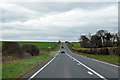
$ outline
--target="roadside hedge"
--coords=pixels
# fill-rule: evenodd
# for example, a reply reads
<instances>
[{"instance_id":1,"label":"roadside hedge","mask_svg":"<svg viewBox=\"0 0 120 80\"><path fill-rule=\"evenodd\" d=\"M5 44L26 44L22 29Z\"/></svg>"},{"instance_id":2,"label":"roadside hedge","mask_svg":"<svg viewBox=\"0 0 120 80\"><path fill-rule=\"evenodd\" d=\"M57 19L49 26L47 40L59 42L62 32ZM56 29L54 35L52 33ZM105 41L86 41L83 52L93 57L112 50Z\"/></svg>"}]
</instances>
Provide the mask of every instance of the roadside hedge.
<instances>
[{"instance_id":1,"label":"roadside hedge","mask_svg":"<svg viewBox=\"0 0 120 80\"><path fill-rule=\"evenodd\" d=\"M22 49L25 50L23 51L29 53L33 56L39 55L39 50L37 46L35 45L29 44L26 44L22 45Z\"/></svg>"},{"instance_id":2,"label":"roadside hedge","mask_svg":"<svg viewBox=\"0 0 120 80\"><path fill-rule=\"evenodd\" d=\"M93 48L82 50L84 49L79 49L75 48L73 44L69 42L66 42L72 50L80 53L92 54L99 55L97 54L106 55L111 55L120 56L120 47L107 47L97 48Z\"/></svg>"},{"instance_id":3,"label":"roadside hedge","mask_svg":"<svg viewBox=\"0 0 120 80\"><path fill-rule=\"evenodd\" d=\"M22 49L17 42L3 42L2 47L2 56L13 55L17 55L15 56L22 57L23 55L23 50Z\"/></svg>"}]
</instances>

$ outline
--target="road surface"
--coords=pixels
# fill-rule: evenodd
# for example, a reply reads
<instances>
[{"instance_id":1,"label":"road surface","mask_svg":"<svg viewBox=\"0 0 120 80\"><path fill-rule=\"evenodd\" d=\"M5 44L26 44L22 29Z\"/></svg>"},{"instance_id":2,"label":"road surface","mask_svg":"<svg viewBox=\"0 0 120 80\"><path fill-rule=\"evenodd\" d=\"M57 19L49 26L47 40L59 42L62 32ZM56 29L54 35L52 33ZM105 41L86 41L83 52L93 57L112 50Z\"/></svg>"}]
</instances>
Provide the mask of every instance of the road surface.
<instances>
[{"instance_id":1,"label":"road surface","mask_svg":"<svg viewBox=\"0 0 120 80\"><path fill-rule=\"evenodd\" d=\"M118 66L106 63L93 59L89 58L76 54L72 53L68 48L65 43L62 43L62 46L64 46L64 49L65 53L60 53L60 51L57 53L55 57L43 66L38 68L29 75L29 80L33 78L75 78L82 79L84 78L89 79L93 79L97 80L95 79L106 80L118 80L118 68L119 68Z\"/></svg>"}]
</instances>

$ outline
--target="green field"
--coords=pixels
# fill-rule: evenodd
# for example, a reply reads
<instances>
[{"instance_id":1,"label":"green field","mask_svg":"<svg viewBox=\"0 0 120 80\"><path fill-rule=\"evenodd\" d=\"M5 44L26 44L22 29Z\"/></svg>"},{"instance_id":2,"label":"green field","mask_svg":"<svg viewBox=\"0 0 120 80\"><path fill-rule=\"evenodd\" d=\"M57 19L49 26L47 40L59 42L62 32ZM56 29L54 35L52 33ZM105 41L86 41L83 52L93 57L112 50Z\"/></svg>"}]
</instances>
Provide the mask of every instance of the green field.
<instances>
[{"instance_id":1,"label":"green field","mask_svg":"<svg viewBox=\"0 0 120 80\"><path fill-rule=\"evenodd\" d=\"M72 44L73 44L75 48L84 50L87 49L89 48L83 48L79 45L81 44L77 42L72 42Z\"/></svg>"},{"instance_id":2,"label":"green field","mask_svg":"<svg viewBox=\"0 0 120 80\"><path fill-rule=\"evenodd\" d=\"M18 42L21 47L23 44L30 44L37 45L38 48L42 48L51 47L55 45L56 44L58 43L56 42L19 42L21 41Z\"/></svg>"},{"instance_id":3,"label":"green field","mask_svg":"<svg viewBox=\"0 0 120 80\"><path fill-rule=\"evenodd\" d=\"M19 42L17 43L21 46L24 44L31 44L35 45L39 48L43 48L55 46L54 45L58 43L56 42L32 42L20 41L9 41L10 42ZM2 45L2 41L0 44L1 45ZM4 42L6 42L5 40ZM8 42L8 41L7 41L7 42Z\"/></svg>"},{"instance_id":4,"label":"green field","mask_svg":"<svg viewBox=\"0 0 120 80\"><path fill-rule=\"evenodd\" d=\"M120 60L118 56L105 55L96 55L83 53L79 53L72 50L68 45L67 43L68 48L74 53L85 56L92 58L98 59L101 60L112 63L117 64L120 62ZM75 43L77 45L80 43Z\"/></svg>"}]
</instances>

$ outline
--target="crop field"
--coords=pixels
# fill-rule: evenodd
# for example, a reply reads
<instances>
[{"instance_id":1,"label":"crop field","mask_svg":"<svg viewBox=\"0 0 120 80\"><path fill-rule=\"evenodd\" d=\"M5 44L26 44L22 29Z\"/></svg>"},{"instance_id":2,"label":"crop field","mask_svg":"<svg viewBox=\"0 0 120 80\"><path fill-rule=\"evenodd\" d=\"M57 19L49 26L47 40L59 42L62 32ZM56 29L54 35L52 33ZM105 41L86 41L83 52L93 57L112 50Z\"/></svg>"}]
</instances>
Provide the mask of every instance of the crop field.
<instances>
[{"instance_id":1,"label":"crop field","mask_svg":"<svg viewBox=\"0 0 120 80\"><path fill-rule=\"evenodd\" d=\"M55 46L54 45L58 43L56 42L32 42L20 41L13 41L15 42L19 42L17 43L21 46L25 44L31 44L35 45L39 48L43 48ZM2 42L0 42L0 46L2 46ZM10 40L9 42L11 42Z\"/></svg>"},{"instance_id":2,"label":"crop field","mask_svg":"<svg viewBox=\"0 0 120 80\"><path fill-rule=\"evenodd\" d=\"M79 49L83 49L84 50L89 48L83 48L79 45L81 44L77 42L72 42L72 44L73 44L75 48Z\"/></svg>"},{"instance_id":3,"label":"crop field","mask_svg":"<svg viewBox=\"0 0 120 80\"><path fill-rule=\"evenodd\" d=\"M37 45L38 48L42 48L51 47L55 45L56 44L58 43L56 42L18 42L21 47L23 44L30 44Z\"/></svg>"}]
</instances>

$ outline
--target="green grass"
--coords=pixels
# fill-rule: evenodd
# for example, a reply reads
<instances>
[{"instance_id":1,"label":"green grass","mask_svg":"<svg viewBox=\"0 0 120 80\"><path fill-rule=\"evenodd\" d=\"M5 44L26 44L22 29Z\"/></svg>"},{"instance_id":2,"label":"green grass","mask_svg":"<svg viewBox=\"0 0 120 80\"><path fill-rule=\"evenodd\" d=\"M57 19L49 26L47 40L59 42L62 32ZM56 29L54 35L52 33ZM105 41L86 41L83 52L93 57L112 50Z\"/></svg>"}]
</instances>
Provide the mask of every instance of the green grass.
<instances>
[{"instance_id":1,"label":"green grass","mask_svg":"<svg viewBox=\"0 0 120 80\"><path fill-rule=\"evenodd\" d=\"M54 45L58 43L56 42L20 42L19 40L18 44L21 46L24 44L31 44L35 45L39 48L43 48L55 46Z\"/></svg>"},{"instance_id":2,"label":"green grass","mask_svg":"<svg viewBox=\"0 0 120 80\"><path fill-rule=\"evenodd\" d=\"M60 50L61 44L62 43L58 44L58 46L54 49L48 50L50 49L45 48L47 49L42 49L39 51L44 51L49 54L50 54L51 51L56 51Z\"/></svg>"},{"instance_id":3,"label":"green grass","mask_svg":"<svg viewBox=\"0 0 120 80\"><path fill-rule=\"evenodd\" d=\"M74 53L85 56L97 59L102 60L104 61L113 63L118 64L120 61L119 57L118 56L106 55L96 55L83 53L76 52L71 49L68 45L67 43L68 48Z\"/></svg>"},{"instance_id":4,"label":"green grass","mask_svg":"<svg viewBox=\"0 0 120 80\"><path fill-rule=\"evenodd\" d=\"M73 44L75 48L84 50L89 48L83 48L81 47L79 42L72 42L72 44Z\"/></svg>"},{"instance_id":5,"label":"green grass","mask_svg":"<svg viewBox=\"0 0 120 80\"><path fill-rule=\"evenodd\" d=\"M33 42L21 41L7 41L8 42L19 42L17 43L21 46L24 44L31 44L35 45L39 48L42 48L51 47L58 43L59 42ZM2 45L2 41L1 42L0 40L0 45ZM5 41L3 41L3 42L7 42Z\"/></svg>"},{"instance_id":6,"label":"green grass","mask_svg":"<svg viewBox=\"0 0 120 80\"><path fill-rule=\"evenodd\" d=\"M58 43L56 42L19 42L17 43L21 46L24 44L31 44L38 45L36 46L40 49L41 48L45 48L47 49L42 50L44 49L40 50L42 51L46 51L46 53L50 53L50 51L56 51L60 49L60 45L62 44L59 44L55 49L49 50L47 48L45 47L52 47L56 44Z\"/></svg>"},{"instance_id":7,"label":"green grass","mask_svg":"<svg viewBox=\"0 0 120 80\"><path fill-rule=\"evenodd\" d=\"M56 51L60 50L61 44L61 43L54 49L50 51Z\"/></svg>"},{"instance_id":8,"label":"green grass","mask_svg":"<svg viewBox=\"0 0 120 80\"><path fill-rule=\"evenodd\" d=\"M20 41L13 41L15 42L19 42L17 43L21 46L25 44L31 44L36 45L39 49L42 48L46 48L46 49L41 51L48 51L47 48L45 47L52 47L56 44L58 43L56 42L32 42ZM59 47L58 47L55 49L51 51L55 51L59 49ZM10 40L9 42L11 42ZM60 44L59 45L60 47ZM50 51L49 50L49 52L50 52Z\"/></svg>"},{"instance_id":9,"label":"green grass","mask_svg":"<svg viewBox=\"0 0 120 80\"><path fill-rule=\"evenodd\" d=\"M31 57L32 58L22 59L14 62L10 62L4 63L2 65L2 78L15 78L21 76L21 75L35 67L37 65L45 61L46 60L50 59L52 57L50 55L46 54L40 54L42 55Z\"/></svg>"},{"instance_id":10,"label":"green grass","mask_svg":"<svg viewBox=\"0 0 120 80\"><path fill-rule=\"evenodd\" d=\"M43 48L55 46L54 45L58 43L56 42L33 42L21 41L9 41L10 42L19 42L17 43L21 46L24 44L31 44L35 45L39 48ZM6 42L5 40L4 42ZM7 42L8 42L8 41L7 41Z\"/></svg>"}]
</instances>

